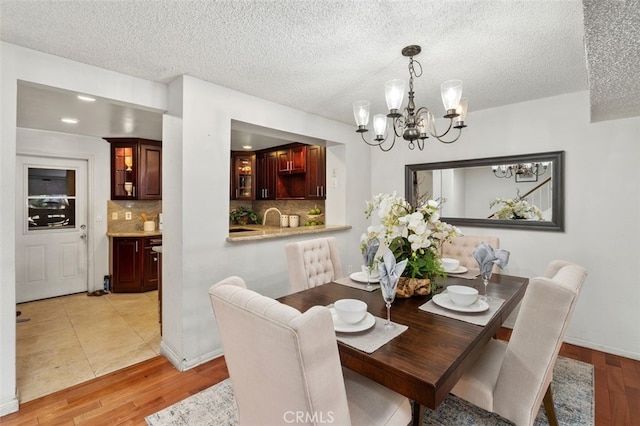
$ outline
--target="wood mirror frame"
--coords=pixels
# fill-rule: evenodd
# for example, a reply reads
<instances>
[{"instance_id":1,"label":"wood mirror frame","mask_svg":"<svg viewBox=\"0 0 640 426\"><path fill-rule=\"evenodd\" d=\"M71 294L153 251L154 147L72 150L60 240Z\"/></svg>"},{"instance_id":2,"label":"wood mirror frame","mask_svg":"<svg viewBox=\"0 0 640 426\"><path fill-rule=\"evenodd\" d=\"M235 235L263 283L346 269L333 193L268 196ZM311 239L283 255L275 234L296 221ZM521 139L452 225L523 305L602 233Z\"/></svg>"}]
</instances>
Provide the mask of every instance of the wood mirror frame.
<instances>
[{"instance_id":1,"label":"wood mirror frame","mask_svg":"<svg viewBox=\"0 0 640 426\"><path fill-rule=\"evenodd\" d=\"M490 167L496 165L522 163L551 162L548 168L551 172L550 183L552 189L549 197L551 201L551 220L530 220L479 218L467 217L447 217L443 213L442 221L458 226L465 226L532 230L564 232L564 151L517 155L432 163L413 164L405 166L405 193L407 201L413 205L418 183L417 172L422 171L433 171L452 170L485 166ZM446 199L446 193L442 197ZM511 179L515 180L515 176Z\"/></svg>"}]
</instances>

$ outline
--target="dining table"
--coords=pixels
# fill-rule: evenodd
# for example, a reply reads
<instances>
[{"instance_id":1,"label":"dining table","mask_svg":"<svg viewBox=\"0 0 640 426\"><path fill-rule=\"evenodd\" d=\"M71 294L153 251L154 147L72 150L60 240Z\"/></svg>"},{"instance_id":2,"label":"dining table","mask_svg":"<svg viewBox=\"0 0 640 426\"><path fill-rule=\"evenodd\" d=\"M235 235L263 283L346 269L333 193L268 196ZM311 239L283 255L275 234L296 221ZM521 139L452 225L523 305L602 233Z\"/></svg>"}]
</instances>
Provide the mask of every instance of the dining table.
<instances>
[{"instance_id":1,"label":"dining table","mask_svg":"<svg viewBox=\"0 0 640 426\"><path fill-rule=\"evenodd\" d=\"M396 298L391 307L391 322L409 327L370 354L338 341L339 356L343 366L409 398L413 404L415 425L420 416L415 413L422 413L421 405L435 409L443 402L462 375L475 361L488 341L493 337L524 296L529 280L527 278L502 274L493 274L487 287L487 296L505 300L484 326L421 310L420 307L431 299L431 295ZM367 303L368 312L374 316L386 319L387 311L380 290L368 291L334 282L325 284L281 297L277 300L303 312L316 305L329 306L339 299L358 299ZM449 275L443 284L473 286L484 295L484 286L480 277L471 280Z\"/></svg>"}]
</instances>

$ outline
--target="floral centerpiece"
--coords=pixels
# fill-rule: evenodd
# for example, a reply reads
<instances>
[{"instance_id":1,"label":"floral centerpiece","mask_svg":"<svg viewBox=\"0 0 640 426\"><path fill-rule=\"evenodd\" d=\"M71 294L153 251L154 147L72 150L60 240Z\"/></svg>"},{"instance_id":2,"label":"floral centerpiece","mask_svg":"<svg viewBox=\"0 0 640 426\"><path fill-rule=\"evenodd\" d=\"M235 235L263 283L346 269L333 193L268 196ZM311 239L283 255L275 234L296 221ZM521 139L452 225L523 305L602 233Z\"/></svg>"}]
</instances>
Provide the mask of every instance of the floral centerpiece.
<instances>
[{"instance_id":1,"label":"floral centerpiece","mask_svg":"<svg viewBox=\"0 0 640 426\"><path fill-rule=\"evenodd\" d=\"M495 217L498 219L533 219L542 220L543 216L542 211L537 206L530 204L522 198L518 197L519 198L509 199L497 198L490 202L490 208L502 204L503 206L499 210L495 212Z\"/></svg>"},{"instance_id":2,"label":"floral centerpiece","mask_svg":"<svg viewBox=\"0 0 640 426\"><path fill-rule=\"evenodd\" d=\"M441 264L439 249L442 243L460 234L457 228L440 220L439 209L439 203L433 200L429 200L416 208L394 192L393 194L378 194L372 200L367 202L366 218L370 218L375 210L380 223L369 227L361 237L361 248L364 252L368 241L375 238L392 251L397 262L407 259L407 265L402 275L404 279L398 285L398 297L408 297L414 294L429 294L431 281L435 287L435 278L446 276ZM422 283L416 280L427 281Z\"/></svg>"}]
</instances>

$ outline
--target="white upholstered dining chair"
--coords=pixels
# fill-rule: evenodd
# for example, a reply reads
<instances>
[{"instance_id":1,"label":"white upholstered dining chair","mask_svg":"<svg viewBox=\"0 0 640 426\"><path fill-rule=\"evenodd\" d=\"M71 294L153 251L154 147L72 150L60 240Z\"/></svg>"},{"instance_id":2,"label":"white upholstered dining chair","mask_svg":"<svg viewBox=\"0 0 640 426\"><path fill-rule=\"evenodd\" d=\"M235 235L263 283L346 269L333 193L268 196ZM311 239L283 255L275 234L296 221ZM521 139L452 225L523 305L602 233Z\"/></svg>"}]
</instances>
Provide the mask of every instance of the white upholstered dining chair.
<instances>
[{"instance_id":1,"label":"white upholstered dining chair","mask_svg":"<svg viewBox=\"0 0 640 426\"><path fill-rule=\"evenodd\" d=\"M336 338L330 311L327 307L316 306L303 313L291 307L247 289L243 280L235 275L214 285L208 290L222 340L224 354L237 404L240 425L259 425L297 424L311 425L327 423L338 425L407 425L411 419L411 408L408 399L349 370L341 368Z\"/></svg>"},{"instance_id":2,"label":"white upholstered dining chair","mask_svg":"<svg viewBox=\"0 0 640 426\"><path fill-rule=\"evenodd\" d=\"M584 267L565 261L553 261L547 268L545 276L531 279L527 289L509 342L492 339L486 346L476 362L463 376L453 388L452 393L485 410L496 413L518 425L532 425L543 401L550 425L557 424L550 385L554 366L568 325L572 316L579 293L587 274Z\"/></svg>"},{"instance_id":3,"label":"white upholstered dining chair","mask_svg":"<svg viewBox=\"0 0 640 426\"><path fill-rule=\"evenodd\" d=\"M335 237L327 237L286 244L285 249L291 289L294 292L310 288L330 282L335 279L342 278L342 269Z\"/></svg>"},{"instance_id":4,"label":"white upholstered dining chair","mask_svg":"<svg viewBox=\"0 0 640 426\"><path fill-rule=\"evenodd\" d=\"M443 243L442 248L442 257L447 258L452 258L460 260L460 265L470 269L478 269L478 264L473 255L476 248L481 242L486 242L494 249L498 249L500 244L499 242L499 238L494 236L479 236L465 235L456 237L450 242ZM494 266L493 273L498 273L500 269L496 266Z\"/></svg>"}]
</instances>

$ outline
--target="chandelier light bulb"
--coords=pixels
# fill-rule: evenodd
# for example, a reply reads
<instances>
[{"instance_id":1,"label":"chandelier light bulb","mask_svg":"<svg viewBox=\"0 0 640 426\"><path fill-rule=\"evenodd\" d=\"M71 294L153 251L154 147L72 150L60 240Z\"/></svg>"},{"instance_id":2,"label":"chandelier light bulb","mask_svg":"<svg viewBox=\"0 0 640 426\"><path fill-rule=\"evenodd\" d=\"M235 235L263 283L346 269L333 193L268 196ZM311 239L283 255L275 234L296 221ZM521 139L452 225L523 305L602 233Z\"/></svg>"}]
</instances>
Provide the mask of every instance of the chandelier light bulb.
<instances>
[{"instance_id":1,"label":"chandelier light bulb","mask_svg":"<svg viewBox=\"0 0 640 426\"><path fill-rule=\"evenodd\" d=\"M393 79L385 83L385 95L387 106L391 114L395 113L399 110L402 103L404 94L405 86L405 81L397 79Z\"/></svg>"},{"instance_id":2,"label":"chandelier light bulb","mask_svg":"<svg viewBox=\"0 0 640 426\"><path fill-rule=\"evenodd\" d=\"M355 101L353 104L353 110L354 116L356 123L359 128L363 128L367 125L369 121L370 107L370 102L365 100Z\"/></svg>"},{"instance_id":3,"label":"chandelier light bulb","mask_svg":"<svg viewBox=\"0 0 640 426\"><path fill-rule=\"evenodd\" d=\"M446 111L455 110L459 105L462 93L462 80L449 80L442 83L441 88L441 93L444 107Z\"/></svg>"},{"instance_id":4,"label":"chandelier light bulb","mask_svg":"<svg viewBox=\"0 0 640 426\"><path fill-rule=\"evenodd\" d=\"M386 130L387 120L387 116L383 114L376 114L373 118L373 125L376 137L376 140L380 140L384 139L384 135Z\"/></svg>"}]
</instances>

